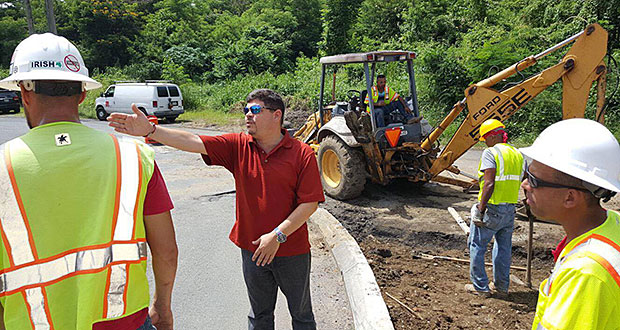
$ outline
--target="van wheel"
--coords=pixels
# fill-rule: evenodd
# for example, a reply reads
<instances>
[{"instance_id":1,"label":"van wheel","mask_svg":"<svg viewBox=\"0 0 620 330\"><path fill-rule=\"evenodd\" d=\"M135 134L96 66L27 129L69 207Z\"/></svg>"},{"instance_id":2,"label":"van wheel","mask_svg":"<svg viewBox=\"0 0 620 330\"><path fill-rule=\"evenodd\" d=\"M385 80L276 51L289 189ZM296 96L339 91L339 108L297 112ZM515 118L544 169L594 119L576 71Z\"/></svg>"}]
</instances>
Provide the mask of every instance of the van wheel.
<instances>
[{"instance_id":1,"label":"van wheel","mask_svg":"<svg viewBox=\"0 0 620 330\"><path fill-rule=\"evenodd\" d=\"M176 120L178 116L170 116L166 117L166 119L167 123L174 123Z\"/></svg>"},{"instance_id":2,"label":"van wheel","mask_svg":"<svg viewBox=\"0 0 620 330\"><path fill-rule=\"evenodd\" d=\"M102 106L98 106L96 109L96 114L97 118L101 121L105 121L109 115Z\"/></svg>"},{"instance_id":3,"label":"van wheel","mask_svg":"<svg viewBox=\"0 0 620 330\"><path fill-rule=\"evenodd\" d=\"M15 114L16 113L19 113L20 112L20 108L18 108L14 109Z\"/></svg>"},{"instance_id":4,"label":"van wheel","mask_svg":"<svg viewBox=\"0 0 620 330\"><path fill-rule=\"evenodd\" d=\"M319 147L318 156L319 170L324 190L331 197L341 200L345 200L357 197L361 194L365 186L367 173L365 167L365 157L359 148L351 148L338 138L333 136L329 136L322 140Z\"/></svg>"}]
</instances>

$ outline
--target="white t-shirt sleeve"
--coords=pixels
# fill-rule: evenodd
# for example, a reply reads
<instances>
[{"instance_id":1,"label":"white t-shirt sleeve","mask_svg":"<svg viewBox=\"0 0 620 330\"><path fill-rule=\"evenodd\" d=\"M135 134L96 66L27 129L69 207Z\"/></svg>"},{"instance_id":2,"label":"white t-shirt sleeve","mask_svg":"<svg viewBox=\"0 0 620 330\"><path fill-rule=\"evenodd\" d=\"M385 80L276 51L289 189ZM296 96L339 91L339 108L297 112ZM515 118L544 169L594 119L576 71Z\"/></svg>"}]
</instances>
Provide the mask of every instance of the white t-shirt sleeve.
<instances>
[{"instance_id":1,"label":"white t-shirt sleeve","mask_svg":"<svg viewBox=\"0 0 620 330\"><path fill-rule=\"evenodd\" d=\"M497 168L494 155L493 154L490 149L491 148L488 148L483 151L481 158L481 163L480 170L483 171L487 169L496 168Z\"/></svg>"}]
</instances>

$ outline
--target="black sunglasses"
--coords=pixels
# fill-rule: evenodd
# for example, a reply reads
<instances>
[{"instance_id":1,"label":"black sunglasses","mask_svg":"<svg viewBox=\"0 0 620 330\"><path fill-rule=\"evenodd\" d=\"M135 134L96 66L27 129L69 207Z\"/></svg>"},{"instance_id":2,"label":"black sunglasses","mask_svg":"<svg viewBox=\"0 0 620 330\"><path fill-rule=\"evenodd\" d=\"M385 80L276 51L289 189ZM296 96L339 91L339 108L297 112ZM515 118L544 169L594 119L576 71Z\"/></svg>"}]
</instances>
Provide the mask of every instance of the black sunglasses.
<instances>
[{"instance_id":1,"label":"black sunglasses","mask_svg":"<svg viewBox=\"0 0 620 330\"><path fill-rule=\"evenodd\" d=\"M533 188L543 187L556 188L564 188L580 190L584 191L588 191L588 190L584 188L565 185L554 183L548 182L540 179L534 176L529 170L529 166L527 166L526 169L526 173L529 185Z\"/></svg>"},{"instance_id":2,"label":"black sunglasses","mask_svg":"<svg viewBox=\"0 0 620 330\"><path fill-rule=\"evenodd\" d=\"M251 111L253 115L254 114L258 114L261 113L262 109L275 110L277 109L269 108L264 106L258 105L253 105L249 107L244 107L244 114L246 114Z\"/></svg>"}]
</instances>

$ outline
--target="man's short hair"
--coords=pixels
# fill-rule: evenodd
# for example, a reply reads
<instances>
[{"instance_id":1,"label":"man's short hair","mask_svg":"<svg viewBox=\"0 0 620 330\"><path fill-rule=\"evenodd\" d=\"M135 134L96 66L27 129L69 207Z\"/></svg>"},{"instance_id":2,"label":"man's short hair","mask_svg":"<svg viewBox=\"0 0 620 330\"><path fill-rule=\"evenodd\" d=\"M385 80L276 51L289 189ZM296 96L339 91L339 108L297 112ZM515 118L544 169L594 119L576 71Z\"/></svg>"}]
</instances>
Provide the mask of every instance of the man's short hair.
<instances>
[{"instance_id":1,"label":"man's short hair","mask_svg":"<svg viewBox=\"0 0 620 330\"><path fill-rule=\"evenodd\" d=\"M37 94L53 97L66 96L72 96L81 94L83 89L83 83L78 81L69 81L47 80L37 80L35 81L21 81L20 84L24 85L26 90L30 90L35 92Z\"/></svg>"},{"instance_id":2,"label":"man's short hair","mask_svg":"<svg viewBox=\"0 0 620 330\"><path fill-rule=\"evenodd\" d=\"M275 109L280 109L282 114L281 121L281 125L283 122L285 111L285 106L281 96L273 90L267 89L256 89L249 94L246 99L246 102L249 102L253 100L258 100L262 102L268 108Z\"/></svg>"},{"instance_id":3,"label":"man's short hair","mask_svg":"<svg viewBox=\"0 0 620 330\"><path fill-rule=\"evenodd\" d=\"M383 74L379 74L378 76L377 74L377 80L381 78L385 79L387 77Z\"/></svg>"},{"instance_id":4,"label":"man's short hair","mask_svg":"<svg viewBox=\"0 0 620 330\"><path fill-rule=\"evenodd\" d=\"M557 170L553 171L553 177L554 181L568 186L583 188L583 181L575 177L565 173ZM598 198L591 193L584 191L586 194L586 203L590 206L600 205L600 198Z\"/></svg>"}]
</instances>

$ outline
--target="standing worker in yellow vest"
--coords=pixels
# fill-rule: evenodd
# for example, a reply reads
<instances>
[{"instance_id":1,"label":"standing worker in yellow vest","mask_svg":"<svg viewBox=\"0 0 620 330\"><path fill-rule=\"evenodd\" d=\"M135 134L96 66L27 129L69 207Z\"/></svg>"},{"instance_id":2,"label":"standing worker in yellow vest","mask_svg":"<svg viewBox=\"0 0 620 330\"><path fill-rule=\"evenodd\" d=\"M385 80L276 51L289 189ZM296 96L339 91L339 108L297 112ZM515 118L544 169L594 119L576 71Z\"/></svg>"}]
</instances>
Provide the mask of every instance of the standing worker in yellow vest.
<instances>
[{"instance_id":1,"label":"standing worker in yellow vest","mask_svg":"<svg viewBox=\"0 0 620 330\"><path fill-rule=\"evenodd\" d=\"M79 51L67 39L47 33L28 37L17 46L11 61L10 76L0 81L0 87L13 90L21 90L29 132L0 146L0 229L2 240L0 244L0 328L15 329L95 329L154 329L150 319L160 329L172 329L171 294L177 265L177 250L170 212L172 205L164 182L155 163L153 149L135 140L127 140L80 125L78 106L84 99L88 90L99 88L101 84L90 78ZM146 274L147 244L151 248L156 286L155 300L149 314L149 290Z\"/></svg>"},{"instance_id":2,"label":"standing worker in yellow vest","mask_svg":"<svg viewBox=\"0 0 620 330\"><path fill-rule=\"evenodd\" d=\"M504 296L508 293L511 258L512 236L515 213L515 206L518 201L520 185L524 170L524 162L523 157L517 149L507 143L507 135L501 122L495 119L489 119L480 126L480 140L485 142L488 147L482 154L479 166L479 176L480 192L478 196L478 203L474 204L471 211L471 222L468 243L470 251L470 278L473 284L465 284L465 289L469 292L489 297L493 288L499 296ZM488 243L495 237L493 252L493 264L494 286L488 282L484 257Z\"/></svg>"},{"instance_id":3,"label":"standing worker in yellow vest","mask_svg":"<svg viewBox=\"0 0 620 330\"><path fill-rule=\"evenodd\" d=\"M600 201L606 201L620 191L620 146L609 130L599 123L585 119L569 119L554 124L545 129L530 147L521 149L524 155L532 159L527 170L527 179L522 183L530 209L535 216L559 223L566 232L566 245L562 250L550 277L541 283L534 322L531 329L574 329L587 330L620 329L620 213L601 208Z\"/></svg>"}]
</instances>

